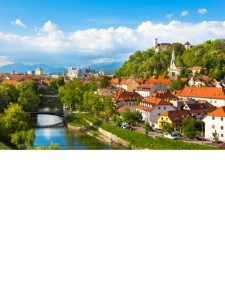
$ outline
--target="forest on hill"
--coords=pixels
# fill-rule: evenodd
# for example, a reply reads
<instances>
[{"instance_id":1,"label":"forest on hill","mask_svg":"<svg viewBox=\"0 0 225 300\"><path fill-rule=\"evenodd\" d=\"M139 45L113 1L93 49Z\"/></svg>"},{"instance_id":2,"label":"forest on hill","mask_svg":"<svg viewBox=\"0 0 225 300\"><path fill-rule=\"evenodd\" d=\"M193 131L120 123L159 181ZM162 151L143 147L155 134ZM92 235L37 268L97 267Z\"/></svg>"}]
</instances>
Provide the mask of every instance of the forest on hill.
<instances>
[{"instance_id":1,"label":"forest on hill","mask_svg":"<svg viewBox=\"0 0 225 300\"><path fill-rule=\"evenodd\" d=\"M196 45L187 50L185 48L183 44L175 43L158 53L155 52L154 48L151 48L145 51L137 51L129 57L129 58L115 73L115 77L120 78L122 77L127 78L131 76L142 78L148 78L151 76L155 76L164 75L166 78L168 74L168 68L170 65L173 46L174 46L176 55L176 63L178 67L183 67L181 74L181 77L187 77L190 73L190 68L197 66L201 66L203 69L200 74L210 76L210 78L218 80L224 79L225 75L225 39L219 39L215 40L209 40L201 44Z\"/></svg>"}]
</instances>

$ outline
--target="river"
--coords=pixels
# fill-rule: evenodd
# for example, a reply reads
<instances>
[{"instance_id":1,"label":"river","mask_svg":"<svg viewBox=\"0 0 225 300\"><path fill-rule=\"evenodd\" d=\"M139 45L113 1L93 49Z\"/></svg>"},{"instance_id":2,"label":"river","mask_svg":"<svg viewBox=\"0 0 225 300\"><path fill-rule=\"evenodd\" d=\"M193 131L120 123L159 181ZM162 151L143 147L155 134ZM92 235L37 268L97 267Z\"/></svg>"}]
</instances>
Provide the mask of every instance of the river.
<instances>
[{"instance_id":1,"label":"river","mask_svg":"<svg viewBox=\"0 0 225 300\"><path fill-rule=\"evenodd\" d=\"M35 128L35 138L34 147L43 146L50 146L51 142L56 143L60 145L60 150L121 150L125 148L117 144L113 144L110 146L102 142L95 138L83 133L71 130L65 127L58 128ZM49 126L63 122L63 118L57 116L47 115L43 115L39 114L36 121L38 126Z\"/></svg>"}]
</instances>

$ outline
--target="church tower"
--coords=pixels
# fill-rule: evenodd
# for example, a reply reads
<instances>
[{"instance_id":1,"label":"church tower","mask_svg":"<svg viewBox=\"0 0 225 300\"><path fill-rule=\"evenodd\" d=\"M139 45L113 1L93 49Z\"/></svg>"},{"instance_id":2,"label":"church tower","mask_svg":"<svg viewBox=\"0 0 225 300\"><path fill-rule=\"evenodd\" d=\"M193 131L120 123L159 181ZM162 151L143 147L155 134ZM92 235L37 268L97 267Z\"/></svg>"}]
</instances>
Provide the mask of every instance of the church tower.
<instances>
[{"instance_id":1,"label":"church tower","mask_svg":"<svg viewBox=\"0 0 225 300\"><path fill-rule=\"evenodd\" d=\"M180 67L179 69L176 65L176 61L175 52L174 45L173 47L172 56L170 66L168 70L169 72L169 78L172 80L176 80L180 74Z\"/></svg>"}]
</instances>

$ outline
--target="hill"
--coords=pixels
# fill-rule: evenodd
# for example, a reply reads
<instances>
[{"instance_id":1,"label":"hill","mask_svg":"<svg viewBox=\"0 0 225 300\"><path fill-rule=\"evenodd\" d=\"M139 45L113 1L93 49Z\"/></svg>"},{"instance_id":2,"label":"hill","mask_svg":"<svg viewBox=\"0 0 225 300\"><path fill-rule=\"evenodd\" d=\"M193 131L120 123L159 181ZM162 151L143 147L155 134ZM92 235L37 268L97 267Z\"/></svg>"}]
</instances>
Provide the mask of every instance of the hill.
<instances>
[{"instance_id":1,"label":"hill","mask_svg":"<svg viewBox=\"0 0 225 300\"><path fill-rule=\"evenodd\" d=\"M202 44L196 45L187 50L185 48L183 44L177 43L174 44L176 55L176 62L177 66L183 67L181 77L187 77L190 72L190 67L199 66L205 68L204 74L209 76L213 79L222 80L225 75L225 38L220 40L209 40ZM132 76L144 78L149 78L150 76L167 75L167 70L170 64L173 45L171 45L164 50L158 53L155 52L154 47L145 51L138 51L131 55L127 61L115 72L115 77L128 77Z\"/></svg>"}]
</instances>

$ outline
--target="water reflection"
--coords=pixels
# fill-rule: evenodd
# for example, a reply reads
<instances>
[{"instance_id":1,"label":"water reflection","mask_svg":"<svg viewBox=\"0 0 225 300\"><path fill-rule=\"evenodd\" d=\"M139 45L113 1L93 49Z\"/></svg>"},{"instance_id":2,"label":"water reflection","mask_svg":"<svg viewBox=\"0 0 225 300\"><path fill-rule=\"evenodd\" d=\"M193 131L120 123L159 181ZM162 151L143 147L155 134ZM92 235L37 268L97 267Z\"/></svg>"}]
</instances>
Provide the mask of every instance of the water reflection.
<instances>
[{"instance_id":1,"label":"water reflection","mask_svg":"<svg viewBox=\"0 0 225 300\"><path fill-rule=\"evenodd\" d=\"M37 116L37 126L50 126L61 123L63 122L63 118L58 116L50 115L41 115L41 114Z\"/></svg>"},{"instance_id":2,"label":"water reflection","mask_svg":"<svg viewBox=\"0 0 225 300\"><path fill-rule=\"evenodd\" d=\"M52 143L50 142L56 143L60 145L60 150L113 150L113 148L109 146L86 134L72 131L66 128L43 128L45 129L39 128L41 129L36 129L35 133L36 135L34 146L36 147L41 146L48 146Z\"/></svg>"}]
</instances>

